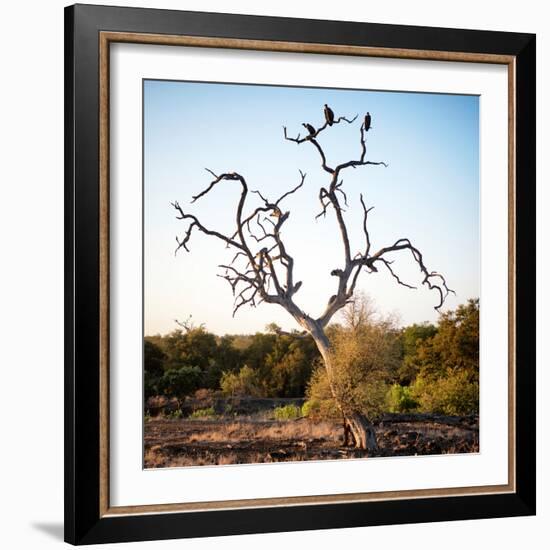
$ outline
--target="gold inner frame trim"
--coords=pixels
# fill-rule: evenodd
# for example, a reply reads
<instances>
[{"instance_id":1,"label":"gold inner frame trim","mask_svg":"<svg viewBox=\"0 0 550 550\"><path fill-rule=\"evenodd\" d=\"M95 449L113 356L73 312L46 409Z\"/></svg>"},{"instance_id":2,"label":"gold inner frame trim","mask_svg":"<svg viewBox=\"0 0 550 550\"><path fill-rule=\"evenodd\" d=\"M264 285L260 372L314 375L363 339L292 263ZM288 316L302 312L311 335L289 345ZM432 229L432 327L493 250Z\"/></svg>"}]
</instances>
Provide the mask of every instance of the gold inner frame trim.
<instances>
[{"instance_id":1,"label":"gold inner frame trim","mask_svg":"<svg viewBox=\"0 0 550 550\"><path fill-rule=\"evenodd\" d=\"M130 515L284 506L315 505L405 499L512 493L516 491L515 382L516 357L515 336L515 192L516 186L515 173L515 88L516 84L515 56L505 55L339 45L335 44L305 43L175 35L101 31L99 35L99 142L100 162L99 197L100 329L100 419L100 469L99 506L100 517ZM109 276L109 122L110 46L112 42L262 51L304 53L425 60L505 64L508 69L508 318L508 484L500 485L344 494L270 498L112 507L109 498L110 475L109 470Z\"/></svg>"}]
</instances>

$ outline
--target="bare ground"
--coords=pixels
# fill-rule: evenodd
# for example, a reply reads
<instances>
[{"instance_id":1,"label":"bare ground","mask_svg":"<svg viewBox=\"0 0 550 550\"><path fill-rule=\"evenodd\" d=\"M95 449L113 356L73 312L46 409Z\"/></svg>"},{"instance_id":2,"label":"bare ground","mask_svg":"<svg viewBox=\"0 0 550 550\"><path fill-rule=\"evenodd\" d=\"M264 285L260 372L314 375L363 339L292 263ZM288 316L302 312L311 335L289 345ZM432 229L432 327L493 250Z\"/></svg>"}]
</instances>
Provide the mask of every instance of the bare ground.
<instances>
[{"instance_id":1,"label":"bare ground","mask_svg":"<svg viewBox=\"0 0 550 550\"><path fill-rule=\"evenodd\" d=\"M153 418L145 422L145 449L144 460L146 468L258 463L351 458L364 458L369 455L364 451L342 446L342 429L340 424L327 421L313 421L305 418L281 421L260 419L251 416L235 418L177 419ZM430 417L419 415L391 415L376 426L379 450L374 456L400 456L469 453L479 451L478 423L476 418Z\"/></svg>"}]
</instances>

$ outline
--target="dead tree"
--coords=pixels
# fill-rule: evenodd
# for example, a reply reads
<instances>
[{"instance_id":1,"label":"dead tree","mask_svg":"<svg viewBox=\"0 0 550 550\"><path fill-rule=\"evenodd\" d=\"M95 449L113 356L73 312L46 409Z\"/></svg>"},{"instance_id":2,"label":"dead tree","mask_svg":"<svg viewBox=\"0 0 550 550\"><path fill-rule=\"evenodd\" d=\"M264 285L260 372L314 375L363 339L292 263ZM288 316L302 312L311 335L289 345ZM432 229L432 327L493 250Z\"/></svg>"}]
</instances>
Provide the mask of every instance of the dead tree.
<instances>
[{"instance_id":1,"label":"dead tree","mask_svg":"<svg viewBox=\"0 0 550 550\"><path fill-rule=\"evenodd\" d=\"M180 327L184 329L186 333L189 333L194 331L195 330L201 330L205 329L205 325L206 324L202 323L197 327L192 320L192 315L190 314L184 322L177 320L179 319L174 319L174 322Z\"/></svg>"},{"instance_id":2,"label":"dead tree","mask_svg":"<svg viewBox=\"0 0 550 550\"><path fill-rule=\"evenodd\" d=\"M227 281L235 297L233 315L244 305L255 306L262 302L279 305L284 308L316 343L327 370L329 382L333 379L332 354L331 345L325 330L334 315L352 300L360 272L376 273L382 265L399 284L411 288L416 288L402 281L393 269L389 254L407 250L418 266L422 275L421 283L439 294L439 301L435 309L441 308L450 290L441 274L427 269L420 251L406 238L399 238L392 244L372 252L368 223L368 216L373 207L367 208L362 193L359 200L363 211L363 230L365 242L363 251L352 256L348 230L341 201L347 206L347 198L341 177L344 170L366 166L388 166L383 162L374 162L366 159L366 135L369 128L362 124L359 131L360 157L331 167L318 139L322 132L341 123L353 124L357 117L350 119L343 116L326 122L317 129L308 129L308 136L289 137L285 126L284 138L299 145L310 143L319 153L322 169L328 174L328 184L319 190L321 210L317 217L325 217L330 209L334 213L343 248L343 263L331 271L336 280L336 292L332 294L321 314L316 317L305 312L296 304L295 297L303 282L294 280L294 261L283 241L282 229L291 212L284 211L283 202L304 185L306 175L300 170L300 182L275 200L270 200L257 190L251 191L244 177L236 172L216 174L206 169L214 178L206 188L191 199L195 202L223 182L236 182L241 188L235 214L235 231L231 234L225 234L205 226L195 215L185 212L178 202L171 203L177 212L177 218L188 223L182 239L176 237L177 243L176 253L182 248L189 252L188 246L194 230L223 241L234 254L230 263L218 265L223 271L219 276ZM377 449L376 437L370 420L358 410L348 410L345 404L338 402L337 393L332 391L343 418L345 435L351 434L356 447L372 451ZM259 206L247 208L251 193L259 197Z\"/></svg>"}]
</instances>

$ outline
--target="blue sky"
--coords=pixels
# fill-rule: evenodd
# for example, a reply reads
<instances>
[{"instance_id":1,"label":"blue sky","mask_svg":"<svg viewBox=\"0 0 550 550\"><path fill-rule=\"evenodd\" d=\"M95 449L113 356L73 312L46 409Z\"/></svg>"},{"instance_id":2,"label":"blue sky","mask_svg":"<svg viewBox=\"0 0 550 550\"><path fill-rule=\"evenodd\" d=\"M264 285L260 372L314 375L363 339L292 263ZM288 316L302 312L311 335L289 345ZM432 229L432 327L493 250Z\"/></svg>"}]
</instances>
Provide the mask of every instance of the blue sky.
<instances>
[{"instance_id":1,"label":"blue sky","mask_svg":"<svg viewBox=\"0 0 550 550\"><path fill-rule=\"evenodd\" d=\"M291 213L282 233L288 249L295 259L295 279L304 281L294 300L309 314L319 315L335 290L336 279L329 272L342 264L343 251L333 213L316 221L319 188L328 184L328 175L320 168L319 155L309 142L299 146L283 139L283 124L291 135L305 132L300 123L323 124L323 103L329 103L336 115L359 116L354 125L341 124L323 133L319 139L332 165L359 157L359 124L367 110L374 120L367 137L367 159L388 162L388 168L368 166L342 172L349 205L345 214L354 252L364 248L359 193L363 193L367 206L374 206L369 222L373 250L393 243L397 238L408 237L423 253L428 269L443 272L457 296L448 298L448 309L479 295L479 103L477 96L160 81L144 81L144 314L145 334L166 333L176 328L174 319L192 318L217 334L256 332L272 321L288 329L296 327L292 318L280 306L263 304L257 308L243 308L232 318L232 294L227 282L218 277L218 264L230 262L232 255L220 242L195 232L188 253L183 250L174 255L176 235L183 236L186 224L177 220L170 202L177 200L187 212L195 214L207 226L229 233L234 229L234 215L240 189L236 182L225 182L193 205L190 198L208 185L212 178L203 168L207 167L218 173L235 170L244 176L250 186L273 200L299 182L299 169L307 173L305 185L282 204ZM395 314L400 324L436 320L438 296L424 287L414 291L400 286L382 268L378 274L362 274L357 288L371 296L382 313ZM408 253L394 254L394 269L407 283L421 285L420 271ZM258 204L253 198L250 208Z\"/></svg>"}]
</instances>

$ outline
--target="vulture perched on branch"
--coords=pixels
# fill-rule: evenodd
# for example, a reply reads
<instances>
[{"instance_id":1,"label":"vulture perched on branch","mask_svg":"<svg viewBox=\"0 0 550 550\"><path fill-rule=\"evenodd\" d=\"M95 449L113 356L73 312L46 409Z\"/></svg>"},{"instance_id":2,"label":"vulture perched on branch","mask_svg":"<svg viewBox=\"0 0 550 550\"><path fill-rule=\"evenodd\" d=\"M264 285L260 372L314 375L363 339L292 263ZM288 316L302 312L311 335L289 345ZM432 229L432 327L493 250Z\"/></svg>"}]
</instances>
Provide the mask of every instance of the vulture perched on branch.
<instances>
[{"instance_id":1,"label":"vulture perched on branch","mask_svg":"<svg viewBox=\"0 0 550 550\"><path fill-rule=\"evenodd\" d=\"M332 125L334 121L334 113L330 107L326 104L324 106L324 113L326 121L329 126L333 126Z\"/></svg>"},{"instance_id":2,"label":"vulture perched on branch","mask_svg":"<svg viewBox=\"0 0 550 550\"><path fill-rule=\"evenodd\" d=\"M283 215L282 212L278 206L275 206L270 214L271 218L272 217L280 218Z\"/></svg>"},{"instance_id":3,"label":"vulture perched on branch","mask_svg":"<svg viewBox=\"0 0 550 550\"><path fill-rule=\"evenodd\" d=\"M311 124L307 123L303 123L302 125L306 128L310 136L314 136L316 132L316 130Z\"/></svg>"},{"instance_id":4,"label":"vulture perched on branch","mask_svg":"<svg viewBox=\"0 0 550 550\"><path fill-rule=\"evenodd\" d=\"M364 123L364 127L365 131L368 131L371 127L371 116L369 112L367 112L367 113L365 116Z\"/></svg>"}]
</instances>

